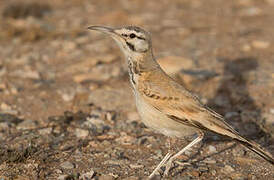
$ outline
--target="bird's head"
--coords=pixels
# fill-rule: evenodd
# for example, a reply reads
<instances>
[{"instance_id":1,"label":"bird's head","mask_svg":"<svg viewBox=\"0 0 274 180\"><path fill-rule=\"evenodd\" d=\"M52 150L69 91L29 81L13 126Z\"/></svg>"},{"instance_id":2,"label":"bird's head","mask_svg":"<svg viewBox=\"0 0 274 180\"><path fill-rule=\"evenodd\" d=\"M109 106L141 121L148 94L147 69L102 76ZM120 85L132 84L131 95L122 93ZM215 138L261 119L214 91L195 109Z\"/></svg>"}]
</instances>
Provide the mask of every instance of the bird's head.
<instances>
[{"instance_id":1,"label":"bird's head","mask_svg":"<svg viewBox=\"0 0 274 180\"><path fill-rule=\"evenodd\" d=\"M99 31L109 35L113 38L127 57L129 56L136 55L134 56L143 55L147 53L150 52L151 48L151 39L149 33L142 29L138 27L134 26L130 26L119 28L112 28L101 26L91 26L87 29Z\"/></svg>"}]
</instances>

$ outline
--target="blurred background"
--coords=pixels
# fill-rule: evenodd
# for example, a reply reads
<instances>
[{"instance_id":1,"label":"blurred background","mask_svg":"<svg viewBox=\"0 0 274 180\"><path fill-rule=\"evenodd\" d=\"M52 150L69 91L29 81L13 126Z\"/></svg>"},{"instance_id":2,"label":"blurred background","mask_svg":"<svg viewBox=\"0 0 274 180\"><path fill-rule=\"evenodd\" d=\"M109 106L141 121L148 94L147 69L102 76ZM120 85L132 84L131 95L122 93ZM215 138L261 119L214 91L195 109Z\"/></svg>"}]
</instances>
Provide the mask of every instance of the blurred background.
<instances>
[{"instance_id":1,"label":"blurred background","mask_svg":"<svg viewBox=\"0 0 274 180\"><path fill-rule=\"evenodd\" d=\"M226 117L227 121L246 137L253 139L267 148L273 155L274 149L273 137L274 129L274 10L274 0L206 0L149 0L99 0L42 0L0 0L0 177L6 178L29 179L67 178L76 179L82 178L109 179L141 179L152 171L166 152L164 136L156 134L145 128L139 120L129 83L124 57L113 40L100 33L88 31L87 27L91 25L101 25L115 27L130 25L140 26L152 34L154 54L163 69L180 83L201 97L203 102ZM219 141L218 137L212 136L194 157L197 161L186 167L181 166L172 170L171 177L186 179L203 179L211 177L237 179L272 179L274 170L272 166L240 146L235 146L229 141ZM188 156L181 156L180 161L188 160Z\"/></svg>"}]
</instances>

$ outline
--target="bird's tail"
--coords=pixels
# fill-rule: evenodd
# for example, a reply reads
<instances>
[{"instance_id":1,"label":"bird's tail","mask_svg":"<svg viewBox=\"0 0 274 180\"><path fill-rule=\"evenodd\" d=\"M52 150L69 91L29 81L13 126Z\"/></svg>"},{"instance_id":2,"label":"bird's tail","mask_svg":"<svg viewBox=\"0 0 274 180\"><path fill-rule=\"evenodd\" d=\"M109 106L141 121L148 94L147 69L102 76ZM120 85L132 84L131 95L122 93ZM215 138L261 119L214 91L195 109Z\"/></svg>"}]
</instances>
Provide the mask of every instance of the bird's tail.
<instances>
[{"instance_id":1,"label":"bird's tail","mask_svg":"<svg viewBox=\"0 0 274 180\"><path fill-rule=\"evenodd\" d=\"M241 137L237 138L236 140L246 147L260 156L269 162L273 165L274 165L274 159L272 155L261 147L260 146L260 145L253 141L247 140L245 138Z\"/></svg>"}]
</instances>

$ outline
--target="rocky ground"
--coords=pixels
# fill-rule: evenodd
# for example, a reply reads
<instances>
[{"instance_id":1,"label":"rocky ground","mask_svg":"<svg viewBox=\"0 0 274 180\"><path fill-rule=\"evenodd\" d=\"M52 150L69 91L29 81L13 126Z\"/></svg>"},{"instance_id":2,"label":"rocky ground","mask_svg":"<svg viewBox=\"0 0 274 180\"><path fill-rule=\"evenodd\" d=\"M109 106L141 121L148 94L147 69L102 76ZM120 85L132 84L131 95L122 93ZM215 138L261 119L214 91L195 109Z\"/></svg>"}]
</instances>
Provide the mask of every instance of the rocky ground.
<instances>
[{"instance_id":1,"label":"rocky ground","mask_svg":"<svg viewBox=\"0 0 274 180\"><path fill-rule=\"evenodd\" d=\"M160 161L167 151L166 138L149 130L142 124L136 111L133 96L129 86L126 68L123 57L116 44L109 38L99 33L86 31L89 25L121 26L130 24L140 26L151 32L155 54L162 67L179 82L202 97L202 101L226 117L227 121L243 135L256 141L274 154L274 26L274 0L234 0L230 1L210 0L176 0L172 1L162 0L153 1L139 0L132 1L120 0L115 1L109 0L92 1L86 0L48 0L40 1L30 0L22 1L0 0L0 179L97 179L101 180L118 179L145 179ZM274 179L274 167L253 153L233 142L214 135L209 135L204 141L179 158L168 179ZM178 150L188 142L181 140L174 148ZM185 161L189 165L181 166ZM162 179L159 174L155 179Z\"/></svg>"}]
</instances>

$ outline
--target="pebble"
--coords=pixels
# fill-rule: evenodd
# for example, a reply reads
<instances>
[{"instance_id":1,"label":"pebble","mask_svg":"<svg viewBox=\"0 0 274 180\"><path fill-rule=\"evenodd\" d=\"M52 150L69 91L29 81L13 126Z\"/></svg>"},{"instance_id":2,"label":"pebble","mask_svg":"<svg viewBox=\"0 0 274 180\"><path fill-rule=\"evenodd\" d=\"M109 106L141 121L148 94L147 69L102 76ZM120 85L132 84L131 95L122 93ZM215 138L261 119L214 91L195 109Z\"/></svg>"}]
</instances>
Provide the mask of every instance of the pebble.
<instances>
[{"instance_id":1,"label":"pebble","mask_svg":"<svg viewBox=\"0 0 274 180\"><path fill-rule=\"evenodd\" d=\"M122 132L121 135L121 137L115 139L115 141L123 145L131 145L135 142L135 138L126 134L127 133Z\"/></svg>"},{"instance_id":2,"label":"pebble","mask_svg":"<svg viewBox=\"0 0 274 180\"><path fill-rule=\"evenodd\" d=\"M6 84L2 83L0 83L0 92L7 88Z\"/></svg>"},{"instance_id":3,"label":"pebble","mask_svg":"<svg viewBox=\"0 0 274 180\"><path fill-rule=\"evenodd\" d=\"M274 114L274 108L271 108L270 111L271 114Z\"/></svg>"},{"instance_id":4,"label":"pebble","mask_svg":"<svg viewBox=\"0 0 274 180\"><path fill-rule=\"evenodd\" d=\"M10 123L17 124L23 121L23 120L12 114L2 113L0 113L0 122L5 122Z\"/></svg>"},{"instance_id":5,"label":"pebble","mask_svg":"<svg viewBox=\"0 0 274 180\"><path fill-rule=\"evenodd\" d=\"M251 0L238 0L238 4L242 6L250 6L251 2Z\"/></svg>"},{"instance_id":6,"label":"pebble","mask_svg":"<svg viewBox=\"0 0 274 180\"><path fill-rule=\"evenodd\" d=\"M215 146L209 145L208 148L209 153L216 153L217 151Z\"/></svg>"},{"instance_id":7,"label":"pebble","mask_svg":"<svg viewBox=\"0 0 274 180\"><path fill-rule=\"evenodd\" d=\"M60 166L64 169L73 169L75 167L74 164L70 163L72 162L66 161L60 164Z\"/></svg>"},{"instance_id":8,"label":"pebble","mask_svg":"<svg viewBox=\"0 0 274 180\"><path fill-rule=\"evenodd\" d=\"M267 3L271 5L274 5L274 0L266 0Z\"/></svg>"},{"instance_id":9,"label":"pebble","mask_svg":"<svg viewBox=\"0 0 274 180\"><path fill-rule=\"evenodd\" d=\"M225 107L229 105L230 104L228 99L224 97L219 95L220 96L218 96L214 99L214 103L219 106L221 107Z\"/></svg>"},{"instance_id":10,"label":"pebble","mask_svg":"<svg viewBox=\"0 0 274 180\"><path fill-rule=\"evenodd\" d=\"M0 122L0 131L3 131L4 129L4 131L9 129L9 124L6 122Z\"/></svg>"},{"instance_id":11,"label":"pebble","mask_svg":"<svg viewBox=\"0 0 274 180\"><path fill-rule=\"evenodd\" d=\"M216 161L210 158L206 158L203 162L207 164L215 164L216 162Z\"/></svg>"},{"instance_id":12,"label":"pebble","mask_svg":"<svg viewBox=\"0 0 274 180\"><path fill-rule=\"evenodd\" d=\"M110 130L110 127L107 125L105 123L101 118L95 115L91 115L91 116L86 118L86 121L82 124L86 127L90 128L91 132L95 135L102 135L100 134L105 133Z\"/></svg>"},{"instance_id":13,"label":"pebble","mask_svg":"<svg viewBox=\"0 0 274 180\"><path fill-rule=\"evenodd\" d=\"M242 46L242 51L243 51L247 52L251 50L251 46L248 44L246 44Z\"/></svg>"},{"instance_id":14,"label":"pebble","mask_svg":"<svg viewBox=\"0 0 274 180\"><path fill-rule=\"evenodd\" d=\"M43 135L47 135L51 134L52 130L52 127L48 127L50 128L45 128L41 129L37 132L39 132L39 134Z\"/></svg>"},{"instance_id":15,"label":"pebble","mask_svg":"<svg viewBox=\"0 0 274 180\"><path fill-rule=\"evenodd\" d=\"M116 117L116 113L113 111L109 112L108 111L105 115L106 120L110 121L114 121Z\"/></svg>"},{"instance_id":16,"label":"pebble","mask_svg":"<svg viewBox=\"0 0 274 180\"><path fill-rule=\"evenodd\" d=\"M72 94L63 94L61 95L63 100L66 102L72 101L74 99L75 95L74 93Z\"/></svg>"},{"instance_id":17,"label":"pebble","mask_svg":"<svg viewBox=\"0 0 274 180\"><path fill-rule=\"evenodd\" d=\"M35 80L39 80L40 79L40 75L39 72L38 72L34 70L29 70L31 69L27 70L24 71L20 69L12 73L12 75L23 78L31 79Z\"/></svg>"},{"instance_id":18,"label":"pebble","mask_svg":"<svg viewBox=\"0 0 274 180\"><path fill-rule=\"evenodd\" d=\"M58 180L66 180L68 177L68 175L59 175L57 179Z\"/></svg>"},{"instance_id":19,"label":"pebble","mask_svg":"<svg viewBox=\"0 0 274 180\"><path fill-rule=\"evenodd\" d=\"M177 73L184 68L185 69L189 69L193 68L194 64L192 60L183 57L177 56L165 56L167 57L160 58L157 60L160 65L164 70L167 74L171 75L171 76Z\"/></svg>"},{"instance_id":20,"label":"pebble","mask_svg":"<svg viewBox=\"0 0 274 180\"><path fill-rule=\"evenodd\" d=\"M12 109L11 106L5 103L1 103L0 108L2 111L10 111Z\"/></svg>"},{"instance_id":21,"label":"pebble","mask_svg":"<svg viewBox=\"0 0 274 180\"><path fill-rule=\"evenodd\" d=\"M124 178L123 180L139 180L140 178L133 176L129 176L131 177Z\"/></svg>"},{"instance_id":22,"label":"pebble","mask_svg":"<svg viewBox=\"0 0 274 180\"><path fill-rule=\"evenodd\" d=\"M252 46L257 49L265 49L269 47L270 45L270 43L266 41L254 40L256 41L252 41Z\"/></svg>"},{"instance_id":23,"label":"pebble","mask_svg":"<svg viewBox=\"0 0 274 180\"><path fill-rule=\"evenodd\" d=\"M19 130L23 130L32 129L36 127L37 127L37 122L32 120L24 120L24 121L18 124L16 128Z\"/></svg>"},{"instance_id":24,"label":"pebble","mask_svg":"<svg viewBox=\"0 0 274 180\"><path fill-rule=\"evenodd\" d=\"M235 116L238 116L240 114L237 112L228 112L225 114L225 118L228 119L229 119Z\"/></svg>"},{"instance_id":25,"label":"pebble","mask_svg":"<svg viewBox=\"0 0 274 180\"><path fill-rule=\"evenodd\" d=\"M54 173L61 174L63 171L60 169L56 169L55 168Z\"/></svg>"},{"instance_id":26,"label":"pebble","mask_svg":"<svg viewBox=\"0 0 274 180\"><path fill-rule=\"evenodd\" d=\"M138 164L130 164L130 168L135 169L139 169L144 168L144 165Z\"/></svg>"},{"instance_id":27,"label":"pebble","mask_svg":"<svg viewBox=\"0 0 274 180\"><path fill-rule=\"evenodd\" d=\"M92 179L95 174L95 173L92 169L91 171L84 173L79 177L79 179L86 180Z\"/></svg>"},{"instance_id":28,"label":"pebble","mask_svg":"<svg viewBox=\"0 0 274 180\"><path fill-rule=\"evenodd\" d=\"M110 63L114 61L119 57L115 56L117 55L107 54L103 56L100 56L96 57L97 61L103 63Z\"/></svg>"},{"instance_id":29,"label":"pebble","mask_svg":"<svg viewBox=\"0 0 274 180\"><path fill-rule=\"evenodd\" d=\"M232 166L226 165L225 166L223 169L226 173L231 173L235 171L234 168L230 167Z\"/></svg>"},{"instance_id":30,"label":"pebble","mask_svg":"<svg viewBox=\"0 0 274 180\"><path fill-rule=\"evenodd\" d=\"M81 83L87 81L105 81L113 77L115 77L119 76L121 71L119 66L114 66L102 64L103 65L97 65L96 68L92 68L89 72L85 73L77 74L73 77L73 80L78 83ZM100 74L99 76L97 75Z\"/></svg>"},{"instance_id":31,"label":"pebble","mask_svg":"<svg viewBox=\"0 0 274 180\"><path fill-rule=\"evenodd\" d=\"M0 77L6 74L7 71L5 67L1 67L1 63L0 66Z\"/></svg>"},{"instance_id":32,"label":"pebble","mask_svg":"<svg viewBox=\"0 0 274 180\"><path fill-rule=\"evenodd\" d=\"M255 7L251 7L244 9L239 13L243 16L250 16L248 17L256 16L260 15L262 12L263 11L259 8Z\"/></svg>"},{"instance_id":33,"label":"pebble","mask_svg":"<svg viewBox=\"0 0 274 180\"><path fill-rule=\"evenodd\" d=\"M74 42L70 41L67 41L63 43L63 48L65 52L70 52L74 50L77 46L78 45Z\"/></svg>"},{"instance_id":34,"label":"pebble","mask_svg":"<svg viewBox=\"0 0 274 180\"><path fill-rule=\"evenodd\" d=\"M115 178L113 176L107 175L103 175L101 176L100 176L98 180L113 180Z\"/></svg>"},{"instance_id":35,"label":"pebble","mask_svg":"<svg viewBox=\"0 0 274 180\"><path fill-rule=\"evenodd\" d=\"M75 132L76 137L81 138L85 138L89 135L89 131L84 129L77 128L76 127Z\"/></svg>"}]
</instances>

